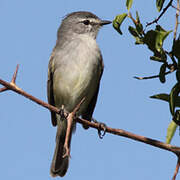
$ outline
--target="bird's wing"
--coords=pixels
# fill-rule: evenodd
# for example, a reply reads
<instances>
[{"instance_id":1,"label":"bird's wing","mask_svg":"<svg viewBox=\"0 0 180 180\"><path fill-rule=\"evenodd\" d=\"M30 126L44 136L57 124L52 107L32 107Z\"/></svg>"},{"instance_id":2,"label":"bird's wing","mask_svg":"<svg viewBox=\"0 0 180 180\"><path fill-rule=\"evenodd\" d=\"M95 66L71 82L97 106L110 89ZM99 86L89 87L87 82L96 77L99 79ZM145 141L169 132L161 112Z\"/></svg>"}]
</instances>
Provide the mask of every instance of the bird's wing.
<instances>
[{"instance_id":1,"label":"bird's wing","mask_svg":"<svg viewBox=\"0 0 180 180\"><path fill-rule=\"evenodd\" d=\"M54 72L53 68L53 64L54 52L52 52L52 55L51 55L48 67L48 76L47 85L47 89L48 103L54 106L55 104L53 92L53 72ZM56 113L51 111L51 117L52 125L55 126L57 125L56 114Z\"/></svg>"},{"instance_id":2,"label":"bird's wing","mask_svg":"<svg viewBox=\"0 0 180 180\"><path fill-rule=\"evenodd\" d=\"M82 118L87 120L91 121L93 112L96 104L99 90L100 82L103 72L104 66L102 58L102 54L100 57L100 75L98 85L95 93L88 106L86 110L82 115ZM86 130L88 127L89 126L83 125L83 126Z\"/></svg>"}]
</instances>

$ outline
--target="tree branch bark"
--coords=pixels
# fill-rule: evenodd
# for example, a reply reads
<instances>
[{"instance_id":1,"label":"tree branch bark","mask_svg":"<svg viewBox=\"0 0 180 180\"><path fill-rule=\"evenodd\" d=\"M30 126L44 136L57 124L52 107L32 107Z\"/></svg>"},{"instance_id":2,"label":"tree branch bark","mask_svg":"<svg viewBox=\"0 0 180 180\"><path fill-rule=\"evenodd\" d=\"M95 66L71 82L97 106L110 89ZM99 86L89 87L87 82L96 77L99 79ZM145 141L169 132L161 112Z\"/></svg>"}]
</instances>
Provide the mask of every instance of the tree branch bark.
<instances>
[{"instance_id":1,"label":"tree branch bark","mask_svg":"<svg viewBox=\"0 0 180 180\"><path fill-rule=\"evenodd\" d=\"M129 132L122 129L113 128L109 127L106 127L106 132L116 135L125 137L137 141L162 149L169 151L177 155L178 159L178 161L175 172L173 178L175 179L179 169L180 160L179 162L180 156L180 147L171 145L157 140L146 137ZM54 111L54 112L59 114L60 112L60 110L58 108L51 105L31 95L24 91L15 84L15 80L17 75L18 65L17 67L13 77L12 81L9 83L1 79L0 80L0 84L4 86L3 88L0 88L0 92L8 90L11 90L23 96L40 105L50 110L50 111ZM87 125L98 130L101 128L100 130L104 130L99 125L99 123L90 122L84 119L79 118L75 118L74 120L82 124ZM80 104L76 106L76 107L74 111L75 113L81 104L81 101Z\"/></svg>"},{"instance_id":2,"label":"tree branch bark","mask_svg":"<svg viewBox=\"0 0 180 180\"><path fill-rule=\"evenodd\" d=\"M156 19L151 22L146 24L146 27L158 22L159 20L165 13L172 4L173 0L170 0L166 7L165 7L161 13Z\"/></svg>"}]
</instances>

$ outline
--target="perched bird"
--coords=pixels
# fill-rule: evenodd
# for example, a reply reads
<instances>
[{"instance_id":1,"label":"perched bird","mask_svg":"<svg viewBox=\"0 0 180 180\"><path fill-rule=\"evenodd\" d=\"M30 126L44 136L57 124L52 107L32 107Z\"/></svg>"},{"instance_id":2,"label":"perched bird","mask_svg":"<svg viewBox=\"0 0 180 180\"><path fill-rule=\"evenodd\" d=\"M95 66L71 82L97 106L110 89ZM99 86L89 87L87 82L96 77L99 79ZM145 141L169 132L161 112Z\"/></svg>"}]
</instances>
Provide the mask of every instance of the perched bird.
<instances>
[{"instance_id":1,"label":"perched bird","mask_svg":"<svg viewBox=\"0 0 180 180\"><path fill-rule=\"evenodd\" d=\"M59 108L63 106L65 111L72 112L76 105L85 97L85 100L78 111L77 115L87 120L91 121L93 112L96 104L99 88L101 78L103 71L103 62L101 53L99 48L96 42L96 37L100 28L104 25L111 23L112 21L102 20L92 13L90 12L81 11L68 14L62 21L60 28L58 29L57 38L56 44L51 55L48 68L48 74L47 89L48 99L48 103ZM51 166L50 172L53 177L58 176L64 176L67 171L70 157L66 156L64 158L65 150L64 146L67 126L67 119L51 111L51 117L53 126L57 126L56 142L56 146ZM84 125L83 127L87 129L88 127ZM70 148L70 142L69 145Z\"/></svg>"}]
</instances>

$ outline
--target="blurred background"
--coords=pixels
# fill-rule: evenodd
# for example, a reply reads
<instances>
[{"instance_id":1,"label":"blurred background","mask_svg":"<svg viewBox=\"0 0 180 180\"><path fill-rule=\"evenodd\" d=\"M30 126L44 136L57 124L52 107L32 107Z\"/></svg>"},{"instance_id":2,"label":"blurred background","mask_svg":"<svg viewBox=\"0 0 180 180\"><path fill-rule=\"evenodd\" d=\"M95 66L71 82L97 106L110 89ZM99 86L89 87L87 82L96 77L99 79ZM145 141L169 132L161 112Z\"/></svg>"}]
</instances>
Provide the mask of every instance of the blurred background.
<instances>
[{"instance_id":1,"label":"blurred background","mask_svg":"<svg viewBox=\"0 0 180 180\"><path fill-rule=\"evenodd\" d=\"M103 56L105 67L103 76L97 105L93 116L99 121L106 123L108 126L122 129L145 136L165 141L167 127L171 120L168 103L150 99L149 96L159 93L169 93L175 82L175 74L168 75L167 80L165 84L161 84L158 79L140 81L133 78L133 76L146 76L158 74L161 63L153 62L148 58L153 54L144 46L134 46L134 38L128 33L128 25L133 25L131 21L127 18L122 27L123 35L121 36L113 29L112 25L105 26L100 31L97 40ZM56 41L56 32L64 16L68 13L75 11L91 11L102 19L113 20L117 14L127 13L125 1L116 0L112 1L57 0L49 1L0 0L0 74L0 78L7 81L10 81L17 64L20 64L18 75L16 83L20 88L42 100L47 102L46 90L47 70L49 58ZM162 179L164 180L172 178L176 164L176 157L170 153L132 140L117 136L108 134L101 140L98 136L97 130L89 128L86 132L78 123L76 132L73 136L72 143L70 164L67 175L63 178L67 180L82 179L90 180L95 179L136 179L143 180ZM0 157L1 179L24 179L29 180L44 179L42 180L52 179L49 173L52 157L54 152L56 128L52 127L50 118L50 114L48 110L11 91L7 91L0 94ZM156 8L155 1L135 1L131 9L132 14L135 18L135 11L138 10L141 20L144 25L158 16ZM165 16L159 21L165 30L173 30L175 23L175 10L170 8ZM165 41L165 47L170 48L171 46L173 32ZM177 131L171 144L179 145L179 133Z\"/></svg>"}]
</instances>

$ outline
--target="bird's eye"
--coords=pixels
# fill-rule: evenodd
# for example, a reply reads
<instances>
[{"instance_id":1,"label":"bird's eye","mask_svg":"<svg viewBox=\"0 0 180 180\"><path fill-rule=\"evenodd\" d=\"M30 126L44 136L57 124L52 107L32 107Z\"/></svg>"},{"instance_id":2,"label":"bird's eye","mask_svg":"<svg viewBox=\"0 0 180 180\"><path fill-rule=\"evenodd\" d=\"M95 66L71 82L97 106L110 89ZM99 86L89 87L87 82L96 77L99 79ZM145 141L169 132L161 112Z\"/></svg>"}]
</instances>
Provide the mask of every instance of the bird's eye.
<instances>
[{"instance_id":1,"label":"bird's eye","mask_svg":"<svg viewBox=\"0 0 180 180\"><path fill-rule=\"evenodd\" d=\"M89 25L90 23L90 21L89 20L84 20L83 22L85 25Z\"/></svg>"}]
</instances>

